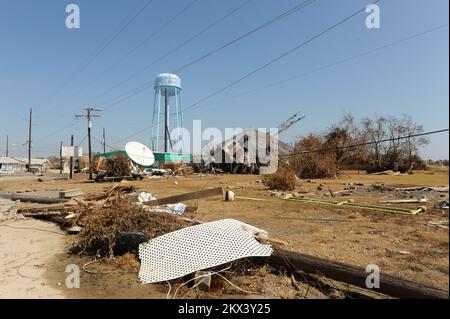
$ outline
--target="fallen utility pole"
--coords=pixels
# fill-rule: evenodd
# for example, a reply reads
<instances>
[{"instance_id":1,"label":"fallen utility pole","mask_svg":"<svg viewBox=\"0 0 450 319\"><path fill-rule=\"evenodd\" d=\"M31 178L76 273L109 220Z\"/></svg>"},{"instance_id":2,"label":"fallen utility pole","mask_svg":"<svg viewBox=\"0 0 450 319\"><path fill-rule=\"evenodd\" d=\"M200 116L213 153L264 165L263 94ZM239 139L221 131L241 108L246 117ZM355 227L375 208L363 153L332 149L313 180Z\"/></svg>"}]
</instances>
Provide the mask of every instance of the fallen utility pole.
<instances>
[{"instance_id":1,"label":"fallen utility pole","mask_svg":"<svg viewBox=\"0 0 450 319\"><path fill-rule=\"evenodd\" d=\"M91 133L92 125L92 118L95 117L100 117L100 115L93 115L92 112L100 112L103 110L95 109L90 107L84 109L88 112L87 113L86 115L76 115L76 118L87 118L88 122L88 139L89 159L89 179L92 180L93 178L93 174L92 145Z\"/></svg>"},{"instance_id":2,"label":"fallen utility pole","mask_svg":"<svg viewBox=\"0 0 450 319\"><path fill-rule=\"evenodd\" d=\"M448 299L450 295L448 291L437 288L384 273L380 273L380 287L375 289L369 289L366 285L366 280L369 273L363 268L299 253L282 250L275 250L272 256L267 258L268 264L287 267L291 270L300 270L307 273L321 275L337 281L344 282L359 287L394 297L406 299Z\"/></svg>"},{"instance_id":3,"label":"fallen utility pole","mask_svg":"<svg viewBox=\"0 0 450 319\"><path fill-rule=\"evenodd\" d=\"M187 193L179 195L172 196L151 201L144 202L143 204L148 206L152 206L178 203L184 201L203 198L208 197L215 196L219 195L224 196L224 192L223 187L215 187L217 188L208 189L195 192Z\"/></svg>"},{"instance_id":4,"label":"fallen utility pole","mask_svg":"<svg viewBox=\"0 0 450 319\"><path fill-rule=\"evenodd\" d=\"M288 269L293 272L302 271L306 273L324 276L331 279L353 285L364 289L398 298L409 299L448 299L450 295L448 291L430 286L384 273L380 273L380 287L375 289L371 289L367 287L366 282L369 273L363 268L353 265L338 262L300 253L289 251L274 247L274 253L269 257L265 257L264 262L275 267L283 267ZM277 245L285 246L286 244L283 240L257 236L256 239ZM196 224L203 224L203 221L189 219L182 216L182 220L187 220Z\"/></svg>"}]
</instances>

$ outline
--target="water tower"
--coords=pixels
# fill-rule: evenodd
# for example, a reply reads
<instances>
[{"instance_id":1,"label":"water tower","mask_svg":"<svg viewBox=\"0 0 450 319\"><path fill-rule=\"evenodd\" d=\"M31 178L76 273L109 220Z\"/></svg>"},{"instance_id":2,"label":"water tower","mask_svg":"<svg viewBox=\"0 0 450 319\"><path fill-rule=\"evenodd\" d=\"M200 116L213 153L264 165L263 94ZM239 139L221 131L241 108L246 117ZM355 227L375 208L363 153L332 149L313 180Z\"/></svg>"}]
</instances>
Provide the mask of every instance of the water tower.
<instances>
[{"instance_id":1,"label":"water tower","mask_svg":"<svg viewBox=\"0 0 450 319\"><path fill-rule=\"evenodd\" d=\"M173 147L174 142L170 135L172 129L183 127L181 94L181 80L177 75L168 73L158 74L155 80L155 93L152 128L151 146L153 151L167 153L174 152ZM178 149L177 152L182 153L183 149Z\"/></svg>"}]
</instances>

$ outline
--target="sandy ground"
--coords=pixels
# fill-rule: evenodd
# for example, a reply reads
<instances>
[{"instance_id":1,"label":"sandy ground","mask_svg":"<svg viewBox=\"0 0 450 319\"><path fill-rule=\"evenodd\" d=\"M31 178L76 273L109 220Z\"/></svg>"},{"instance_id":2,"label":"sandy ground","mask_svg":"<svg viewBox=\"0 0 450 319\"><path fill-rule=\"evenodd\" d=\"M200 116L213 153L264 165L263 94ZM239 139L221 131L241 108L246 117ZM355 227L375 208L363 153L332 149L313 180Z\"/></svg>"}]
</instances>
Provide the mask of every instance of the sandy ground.
<instances>
[{"instance_id":1,"label":"sandy ground","mask_svg":"<svg viewBox=\"0 0 450 319\"><path fill-rule=\"evenodd\" d=\"M66 240L65 233L59 229L59 227L53 224L31 219L20 220L7 224L0 225L0 298L13 298L17 299L40 298L64 298L64 294L57 288L58 284L47 279L46 274L56 254L63 253L66 249Z\"/></svg>"},{"instance_id":2,"label":"sandy ground","mask_svg":"<svg viewBox=\"0 0 450 319\"><path fill-rule=\"evenodd\" d=\"M448 210L433 209L434 201L427 203L428 213L417 216L406 216L285 201L269 195L267 190L259 181L261 176L214 176L150 179L131 183L139 189L151 192L159 198L221 185L230 187L237 195L262 199L262 201L240 200L233 202L224 202L218 198L209 198L187 202L188 205L199 207L194 216L198 220L210 221L225 218L234 218L268 231L271 236L289 241L291 250L365 267L374 263L380 266L380 271L448 290L449 286L449 234L447 229L426 226L426 221L448 220ZM157 285L140 285L137 280L137 269L128 265L119 265L106 262L88 265L89 272L81 271L81 289L67 289L64 284L66 275L65 266L72 263L82 266L91 261L93 257L70 256L67 249L74 237L60 236L57 226L44 222L29 220L10 225L16 227L37 227L57 232L12 229L0 226L0 252L2 256L0 272L0 297L15 297L122 298L165 298L169 287L165 283ZM274 274L257 273L244 277L235 277L235 283L248 290L263 292L263 295L247 295L246 297L289 298L327 298L358 297L359 290L331 280L320 281L318 285L313 285L307 279L298 281L298 288L294 289L289 278ZM345 183L360 182L368 185L378 183L401 186L448 186L448 169L419 172L410 176L376 176L347 172L337 180L317 180L299 185L298 191L314 192L319 184L336 191L344 189ZM87 193L111 188L115 183L96 184L84 180L84 176L77 176L75 180L36 182L14 181L0 182L0 192L23 190L68 189L80 188ZM192 291L180 290L179 296L192 298L245 297L230 285L224 285L217 294L199 295ZM375 194L351 197L360 202L378 202L382 196ZM416 203L405 207L416 208ZM408 251L407 255L395 251ZM449 198L447 193L442 199Z\"/></svg>"}]
</instances>

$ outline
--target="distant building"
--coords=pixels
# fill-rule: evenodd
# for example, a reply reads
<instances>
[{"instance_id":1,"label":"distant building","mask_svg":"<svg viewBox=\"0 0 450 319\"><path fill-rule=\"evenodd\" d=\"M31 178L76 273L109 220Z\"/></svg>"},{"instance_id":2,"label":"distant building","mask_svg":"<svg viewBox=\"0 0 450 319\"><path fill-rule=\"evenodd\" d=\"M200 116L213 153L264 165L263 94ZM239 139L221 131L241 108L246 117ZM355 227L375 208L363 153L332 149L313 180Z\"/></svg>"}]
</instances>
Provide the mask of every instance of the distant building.
<instances>
[{"instance_id":1,"label":"distant building","mask_svg":"<svg viewBox=\"0 0 450 319\"><path fill-rule=\"evenodd\" d=\"M26 171L28 163L28 158L0 157L0 174L11 174L20 173ZM31 171L41 173L48 171L46 170L52 165L47 159L31 158Z\"/></svg>"}]
</instances>

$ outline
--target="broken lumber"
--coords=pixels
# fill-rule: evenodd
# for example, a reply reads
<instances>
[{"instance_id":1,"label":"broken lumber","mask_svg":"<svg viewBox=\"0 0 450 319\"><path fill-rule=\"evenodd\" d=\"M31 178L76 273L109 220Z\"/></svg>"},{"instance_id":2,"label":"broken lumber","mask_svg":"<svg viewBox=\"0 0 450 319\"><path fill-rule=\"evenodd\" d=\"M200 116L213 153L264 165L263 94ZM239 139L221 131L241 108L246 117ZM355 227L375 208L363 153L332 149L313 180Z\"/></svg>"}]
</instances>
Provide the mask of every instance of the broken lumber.
<instances>
[{"instance_id":1,"label":"broken lumber","mask_svg":"<svg viewBox=\"0 0 450 319\"><path fill-rule=\"evenodd\" d=\"M21 207L19 207L18 212L19 213L24 213L22 214L29 213L34 213L38 214L42 212L51 211L65 211L67 207L63 204L50 204L46 205L33 205Z\"/></svg>"},{"instance_id":2,"label":"broken lumber","mask_svg":"<svg viewBox=\"0 0 450 319\"><path fill-rule=\"evenodd\" d=\"M178 195L168 197L150 201L145 202L142 204L149 206L153 206L178 203L189 200L198 199L214 196L221 195L223 196L224 192L222 187L217 187L215 188L209 189Z\"/></svg>"},{"instance_id":3,"label":"broken lumber","mask_svg":"<svg viewBox=\"0 0 450 319\"><path fill-rule=\"evenodd\" d=\"M286 267L295 271L300 270L307 273L321 275L337 281L344 282L362 288L394 297L406 299L448 299L449 295L448 291L437 288L384 273L380 273L380 288L374 289L370 289L366 287L366 279L369 274L366 269L356 266L328 260L321 258L304 254L282 250L275 250L272 256L267 258L267 262L271 265Z\"/></svg>"}]
</instances>

